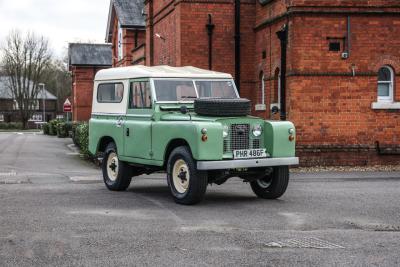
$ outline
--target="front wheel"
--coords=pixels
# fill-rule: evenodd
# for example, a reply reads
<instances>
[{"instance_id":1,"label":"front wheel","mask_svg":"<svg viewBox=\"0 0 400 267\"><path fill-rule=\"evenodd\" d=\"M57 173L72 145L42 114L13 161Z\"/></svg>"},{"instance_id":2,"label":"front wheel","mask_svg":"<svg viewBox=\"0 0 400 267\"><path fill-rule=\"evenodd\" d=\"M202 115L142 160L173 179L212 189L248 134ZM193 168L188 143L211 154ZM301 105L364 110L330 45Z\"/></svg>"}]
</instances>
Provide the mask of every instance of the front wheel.
<instances>
[{"instance_id":1,"label":"front wheel","mask_svg":"<svg viewBox=\"0 0 400 267\"><path fill-rule=\"evenodd\" d=\"M115 143L110 143L106 148L105 153L102 164L103 179L106 186L109 190L114 191L122 191L126 190L129 186L131 182L132 176L132 172L130 167L126 163L119 160L117 151Z\"/></svg>"},{"instance_id":2,"label":"front wheel","mask_svg":"<svg viewBox=\"0 0 400 267\"><path fill-rule=\"evenodd\" d=\"M182 146L174 149L169 157L167 165L167 176L168 184L175 202L180 204L191 205L198 203L204 198L208 182L206 172L198 171L195 162L192 157L190 150L187 146Z\"/></svg>"},{"instance_id":3,"label":"front wheel","mask_svg":"<svg viewBox=\"0 0 400 267\"><path fill-rule=\"evenodd\" d=\"M289 170L288 166L282 166L278 167L274 167L272 173L260 179L251 182L250 184L253 191L258 197L266 199L276 199L282 196L285 192L287 188L289 180Z\"/></svg>"}]
</instances>

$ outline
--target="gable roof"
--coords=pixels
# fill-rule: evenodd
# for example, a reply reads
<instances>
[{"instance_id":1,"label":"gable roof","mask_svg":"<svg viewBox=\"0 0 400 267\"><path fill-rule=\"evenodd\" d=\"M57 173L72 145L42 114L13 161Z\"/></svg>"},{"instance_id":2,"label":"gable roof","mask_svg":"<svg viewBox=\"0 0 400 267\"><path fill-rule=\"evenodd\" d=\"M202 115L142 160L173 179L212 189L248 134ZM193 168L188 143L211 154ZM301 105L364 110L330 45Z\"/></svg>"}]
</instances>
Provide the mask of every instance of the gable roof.
<instances>
[{"instance_id":1,"label":"gable roof","mask_svg":"<svg viewBox=\"0 0 400 267\"><path fill-rule=\"evenodd\" d=\"M144 8L144 0L110 0L110 4L106 36L106 42L111 42L112 31L114 24L114 16L116 15L119 23L122 28L129 28L144 29L145 25L145 18L142 13Z\"/></svg>"},{"instance_id":2,"label":"gable roof","mask_svg":"<svg viewBox=\"0 0 400 267\"><path fill-rule=\"evenodd\" d=\"M13 99L12 92L11 88L9 87L8 80L8 76L0 76L0 99ZM45 90L44 89L45 93L43 94L42 90L40 90L36 98L37 99L43 99L43 96L45 96L45 99L50 100L57 100L57 97L50 93L49 91Z\"/></svg>"},{"instance_id":3,"label":"gable roof","mask_svg":"<svg viewBox=\"0 0 400 267\"><path fill-rule=\"evenodd\" d=\"M69 46L68 56L69 58L69 65L72 66L112 66L112 51L111 44L96 44L74 43L70 43Z\"/></svg>"}]
</instances>

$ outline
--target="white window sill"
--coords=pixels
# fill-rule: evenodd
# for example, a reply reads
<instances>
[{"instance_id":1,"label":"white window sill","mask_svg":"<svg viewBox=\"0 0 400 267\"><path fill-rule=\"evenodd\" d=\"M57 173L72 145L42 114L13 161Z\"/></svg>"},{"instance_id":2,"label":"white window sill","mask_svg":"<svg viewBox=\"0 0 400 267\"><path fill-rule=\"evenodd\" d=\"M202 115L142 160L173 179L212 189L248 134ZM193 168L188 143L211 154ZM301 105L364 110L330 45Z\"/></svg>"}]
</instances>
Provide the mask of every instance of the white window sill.
<instances>
[{"instance_id":1,"label":"white window sill","mask_svg":"<svg viewBox=\"0 0 400 267\"><path fill-rule=\"evenodd\" d=\"M372 103L372 109L377 109L375 110L382 109L400 109L400 102L376 102Z\"/></svg>"},{"instance_id":2,"label":"white window sill","mask_svg":"<svg viewBox=\"0 0 400 267\"><path fill-rule=\"evenodd\" d=\"M266 109L266 105L264 104L259 104L255 105L255 110L258 111L265 111Z\"/></svg>"}]
</instances>

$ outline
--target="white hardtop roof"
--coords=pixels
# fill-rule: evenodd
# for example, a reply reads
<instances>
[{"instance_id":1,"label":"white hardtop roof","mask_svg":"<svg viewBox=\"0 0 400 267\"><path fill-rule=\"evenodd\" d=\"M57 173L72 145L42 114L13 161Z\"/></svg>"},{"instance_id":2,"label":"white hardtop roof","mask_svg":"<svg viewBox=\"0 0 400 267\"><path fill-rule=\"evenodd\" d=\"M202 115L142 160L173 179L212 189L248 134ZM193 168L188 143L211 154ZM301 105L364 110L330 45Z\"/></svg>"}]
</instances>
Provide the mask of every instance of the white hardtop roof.
<instances>
[{"instance_id":1,"label":"white hardtop roof","mask_svg":"<svg viewBox=\"0 0 400 267\"><path fill-rule=\"evenodd\" d=\"M96 81L113 80L127 79L140 78L194 78L223 79L230 79L233 77L229 74L220 72L211 71L189 66L181 67L174 67L162 65L163 66L155 66L151 67L139 65L135 66L113 68L101 70L96 74L95 79Z\"/></svg>"}]
</instances>

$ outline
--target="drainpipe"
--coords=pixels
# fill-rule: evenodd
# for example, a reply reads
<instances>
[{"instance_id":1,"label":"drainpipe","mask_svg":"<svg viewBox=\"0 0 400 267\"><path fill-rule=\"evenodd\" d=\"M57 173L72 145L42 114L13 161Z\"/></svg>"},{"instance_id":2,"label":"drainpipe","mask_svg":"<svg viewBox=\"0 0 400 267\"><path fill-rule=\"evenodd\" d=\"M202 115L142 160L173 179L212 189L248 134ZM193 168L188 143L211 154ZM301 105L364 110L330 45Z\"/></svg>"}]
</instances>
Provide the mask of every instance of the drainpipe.
<instances>
[{"instance_id":1,"label":"drainpipe","mask_svg":"<svg viewBox=\"0 0 400 267\"><path fill-rule=\"evenodd\" d=\"M240 59L241 55L240 46L241 41L240 30L240 15L241 11L240 4L240 0L235 0L235 80L238 91L239 93L240 91L240 64L241 66Z\"/></svg>"},{"instance_id":2,"label":"drainpipe","mask_svg":"<svg viewBox=\"0 0 400 267\"><path fill-rule=\"evenodd\" d=\"M210 14L208 14L208 24L206 24L206 27L208 35L208 50L209 48L208 55L208 64L209 70L212 70L212 43L213 31L215 27L215 26L212 22L212 15Z\"/></svg>"},{"instance_id":3,"label":"drainpipe","mask_svg":"<svg viewBox=\"0 0 400 267\"><path fill-rule=\"evenodd\" d=\"M154 15L153 12L154 12L153 1L150 1L149 4L149 28L150 33L149 40L150 60L150 66L153 66L154 64L154 34L153 15Z\"/></svg>"},{"instance_id":4,"label":"drainpipe","mask_svg":"<svg viewBox=\"0 0 400 267\"><path fill-rule=\"evenodd\" d=\"M280 41L281 47L281 76L280 83L281 97L280 101L281 109L280 116L281 120L285 121L286 119L286 67L287 53L288 31L288 25L284 25L282 29L276 33Z\"/></svg>"}]
</instances>

